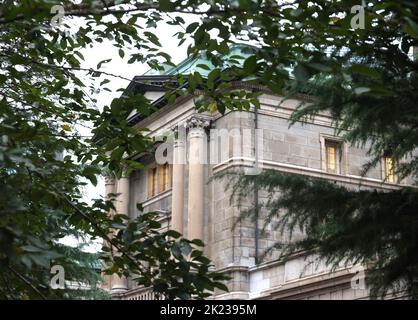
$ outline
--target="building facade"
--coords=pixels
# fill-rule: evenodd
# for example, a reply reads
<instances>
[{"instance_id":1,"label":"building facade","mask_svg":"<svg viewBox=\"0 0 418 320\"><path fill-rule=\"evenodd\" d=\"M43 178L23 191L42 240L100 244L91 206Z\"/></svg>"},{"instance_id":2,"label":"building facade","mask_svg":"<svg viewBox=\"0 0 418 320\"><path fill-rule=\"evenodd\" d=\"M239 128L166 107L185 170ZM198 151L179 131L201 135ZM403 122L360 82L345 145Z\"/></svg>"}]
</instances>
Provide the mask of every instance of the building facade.
<instances>
[{"instance_id":1,"label":"building facade","mask_svg":"<svg viewBox=\"0 0 418 320\"><path fill-rule=\"evenodd\" d=\"M235 83L236 88L261 91L260 108L242 112L212 113L197 113L193 96L180 97L174 104L166 104L161 86L165 81L172 81L171 73L191 72L202 61L188 59L177 67L162 74L138 76L130 86L144 93L159 110L145 118L138 114L131 115L129 120L133 127L150 129L149 135L157 140L163 136L173 137L171 147L160 145L156 155L145 154L131 155L132 159L147 165L147 170L133 172L130 176L119 180L106 179L106 193L121 193L116 205L116 211L128 212L132 218L138 214L136 204L141 203L145 211L160 211L162 226L179 231L189 239L198 238L206 242L204 252L213 262L216 270L225 272L232 278L227 283L230 292L215 292L214 299L368 299L368 290L364 287L363 270L361 266L340 267L331 272L331 268L314 257L301 253L286 261L278 260L279 252L273 251L260 262L259 256L277 241L289 236L274 230L272 222L262 234L260 230L264 222L263 210L260 211L258 225L250 219L242 221L233 228L243 208L254 200L249 198L247 204L234 201L226 187L229 178L211 179L216 175L229 170L243 170L249 174L255 174L254 169L265 168L322 178L356 188L393 189L409 181L397 181L390 158L383 158L380 164L368 172L366 176L361 176L362 166L368 159L366 150L347 145L337 136L330 117L322 113L306 123L297 123L289 128L288 118L301 101L309 102L309 98L302 95L296 99L286 100L258 86L244 83ZM108 283L108 288L117 299L153 299L150 289L137 287L131 280L112 276ZM256 196L260 203L265 199L266 195L260 190ZM158 158L170 159L169 163L158 163Z\"/></svg>"}]
</instances>

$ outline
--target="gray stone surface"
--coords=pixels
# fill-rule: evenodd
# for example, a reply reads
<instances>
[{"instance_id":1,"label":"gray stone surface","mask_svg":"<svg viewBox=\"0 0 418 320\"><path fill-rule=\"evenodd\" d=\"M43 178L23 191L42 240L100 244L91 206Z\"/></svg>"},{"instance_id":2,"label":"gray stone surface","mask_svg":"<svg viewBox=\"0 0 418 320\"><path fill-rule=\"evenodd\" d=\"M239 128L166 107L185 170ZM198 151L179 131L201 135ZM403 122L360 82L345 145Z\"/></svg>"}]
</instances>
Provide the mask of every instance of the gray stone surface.
<instances>
[{"instance_id":1,"label":"gray stone surface","mask_svg":"<svg viewBox=\"0 0 418 320\"><path fill-rule=\"evenodd\" d=\"M217 270L226 270L233 278L228 283L231 293L230 297L255 297L275 288L290 286L294 283L310 277L313 284L324 282L323 274L328 275L329 271L326 266L320 266L319 271L311 267L306 268L305 258L296 258L286 263L271 265L280 255L280 251L274 249L263 262L263 266L255 268L255 222L250 219L245 219L233 227L241 213L252 204L253 199L249 197L242 203L230 202L230 192L225 190L227 182L226 178L210 180L220 161L228 160L235 155L236 150L254 149L254 139L228 139L229 146L218 146L218 162L206 165L204 227L204 240L207 244L205 251L213 261ZM335 129L329 126L311 123L305 124L297 123L289 128L287 119L271 114L263 114L261 110L258 116L258 127L263 130L263 135L259 142L263 143L263 160L276 164L278 168L292 168L308 175L321 173L322 167L321 135L334 136ZM294 296L303 299L361 299L367 296L367 291L352 292L348 279L338 288L328 287L309 294L299 294ZM254 114L246 112L231 112L214 121L213 126L218 130L237 130L242 133L244 129L254 129ZM348 172L342 171L346 176L332 176L335 181L352 176L360 176L363 165L369 160L365 149L349 146L346 161L342 166L348 166ZM146 173L136 171L131 178L131 216L135 216L135 203L146 201ZM265 233L259 233L259 253L262 253L276 242L289 240L289 232L281 233L275 230L275 220L266 227ZM149 205L146 210L171 210L171 195ZM188 185L188 170L186 165L185 172L185 197L184 226L187 231L187 215L194 212L188 213L187 203ZM366 177L381 180L381 164L367 173ZM261 210L258 223L261 229L264 222L264 212ZM259 196L260 202L267 201L266 193L260 192ZM302 232L295 232L293 237L299 239L303 237ZM266 101L274 101L275 97L269 96ZM358 188L358 186L351 184L350 188ZM213 144L214 140L209 140L209 145Z\"/></svg>"}]
</instances>

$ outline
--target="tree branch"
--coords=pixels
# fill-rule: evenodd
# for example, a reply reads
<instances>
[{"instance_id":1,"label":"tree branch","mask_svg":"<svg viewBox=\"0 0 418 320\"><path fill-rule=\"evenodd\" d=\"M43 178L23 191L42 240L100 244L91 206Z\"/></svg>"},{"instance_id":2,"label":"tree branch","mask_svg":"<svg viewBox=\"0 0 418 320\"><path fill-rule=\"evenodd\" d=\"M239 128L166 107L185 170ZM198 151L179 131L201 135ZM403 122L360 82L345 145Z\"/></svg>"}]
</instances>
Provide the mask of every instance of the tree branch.
<instances>
[{"instance_id":1,"label":"tree branch","mask_svg":"<svg viewBox=\"0 0 418 320\"><path fill-rule=\"evenodd\" d=\"M7 264L7 268L22 281L29 287L39 295L43 300L47 300L45 296L28 280L22 275L17 271L8 265Z\"/></svg>"},{"instance_id":2,"label":"tree branch","mask_svg":"<svg viewBox=\"0 0 418 320\"><path fill-rule=\"evenodd\" d=\"M82 71L92 73L97 73L120 79L138 84L146 85L161 88L166 88L162 85L157 85L149 83L138 81L134 79L127 78L123 76L103 71L91 68L74 67L60 66L41 62L25 56L20 55L16 53L12 53L19 56L20 57L25 59L31 63L41 66L54 69L58 69L64 71ZM10 55L3 52L0 55L0 56L4 56L9 58L11 57Z\"/></svg>"},{"instance_id":3,"label":"tree branch","mask_svg":"<svg viewBox=\"0 0 418 320\"><path fill-rule=\"evenodd\" d=\"M109 237L107 233L90 217L78 208L66 195L61 193L57 188L54 188L57 193L76 211L76 213L80 215L83 219L90 223L95 230L100 234L103 239L107 241L113 246L123 255L129 259L132 263L139 266L136 259L129 255L126 251L113 241L113 239Z\"/></svg>"},{"instance_id":4,"label":"tree branch","mask_svg":"<svg viewBox=\"0 0 418 320\"><path fill-rule=\"evenodd\" d=\"M123 14L135 12L144 12L152 10L162 11L157 3L148 5L140 4L135 4L134 7L123 9L116 9L122 5L133 5L128 1L124 1L116 4L116 1L111 1L101 0L101 5L94 8L91 7L86 4L81 4L77 5L73 4L64 6L64 16L76 16L80 17L95 16L104 16L118 14ZM173 12L186 14L203 15L226 14L240 15L248 12L250 10L244 9L228 7L224 9L214 9L213 7L205 11L193 9L174 9L166 12ZM274 7L261 7L257 9L261 14L278 18L282 16L278 11L282 8L291 6L297 4L297 0L283 3ZM5 24L14 22L20 20L27 19L28 15L18 15L10 19L0 15L0 24ZM30 12L34 16L42 12L34 10ZM46 10L45 16L53 16L55 15Z\"/></svg>"}]
</instances>

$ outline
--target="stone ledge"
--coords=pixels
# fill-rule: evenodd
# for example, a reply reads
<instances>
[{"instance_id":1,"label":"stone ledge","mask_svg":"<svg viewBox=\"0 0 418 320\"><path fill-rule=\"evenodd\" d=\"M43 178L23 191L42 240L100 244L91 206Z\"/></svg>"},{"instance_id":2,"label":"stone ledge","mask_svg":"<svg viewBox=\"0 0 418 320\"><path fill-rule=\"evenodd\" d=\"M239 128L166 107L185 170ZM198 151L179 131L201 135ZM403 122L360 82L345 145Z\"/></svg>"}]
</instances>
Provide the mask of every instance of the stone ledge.
<instances>
[{"instance_id":1,"label":"stone ledge","mask_svg":"<svg viewBox=\"0 0 418 320\"><path fill-rule=\"evenodd\" d=\"M141 204L145 209L145 207L150 205L158 201L168 197L172 195L172 188L169 189L154 196L142 202Z\"/></svg>"},{"instance_id":2,"label":"stone ledge","mask_svg":"<svg viewBox=\"0 0 418 320\"><path fill-rule=\"evenodd\" d=\"M334 174L322 171L322 170L273 161L260 160L260 169L275 169L279 171L304 175L345 183L380 189L396 190L402 187L412 187L414 186L387 183L377 179L351 175ZM216 174L222 171L235 167L248 167L252 168L254 165L254 159L245 157L233 157L213 167L213 174Z\"/></svg>"}]
</instances>

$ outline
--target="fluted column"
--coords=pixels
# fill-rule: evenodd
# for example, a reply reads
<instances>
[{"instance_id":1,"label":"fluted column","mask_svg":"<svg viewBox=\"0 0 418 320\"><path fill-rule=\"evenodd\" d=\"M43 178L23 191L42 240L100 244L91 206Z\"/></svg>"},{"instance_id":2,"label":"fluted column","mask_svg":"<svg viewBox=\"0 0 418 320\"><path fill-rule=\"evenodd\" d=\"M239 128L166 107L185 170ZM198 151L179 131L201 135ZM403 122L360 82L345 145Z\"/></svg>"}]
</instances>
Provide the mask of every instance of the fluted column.
<instances>
[{"instance_id":1,"label":"fluted column","mask_svg":"<svg viewBox=\"0 0 418 320\"><path fill-rule=\"evenodd\" d=\"M171 225L171 229L184 234L184 227L183 219L184 215L184 188L185 160L185 143L180 137L174 141L173 151L172 188L172 206Z\"/></svg>"},{"instance_id":2,"label":"fluted column","mask_svg":"<svg viewBox=\"0 0 418 320\"><path fill-rule=\"evenodd\" d=\"M190 239L199 239L203 240L204 202L204 166L206 162L206 140L205 128L209 125L208 121L193 116L187 123L189 130L188 136L189 138L189 162L188 197L188 233L187 237Z\"/></svg>"},{"instance_id":3,"label":"fluted column","mask_svg":"<svg viewBox=\"0 0 418 320\"><path fill-rule=\"evenodd\" d=\"M116 193L120 194L116 197L116 205L115 205L117 213L124 214L128 215L129 209L129 177L124 176L117 180L117 189ZM120 293L124 292L128 289L128 285L126 277L120 277L114 273L112 276L112 290L111 288L112 293Z\"/></svg>"}]
</instances>

